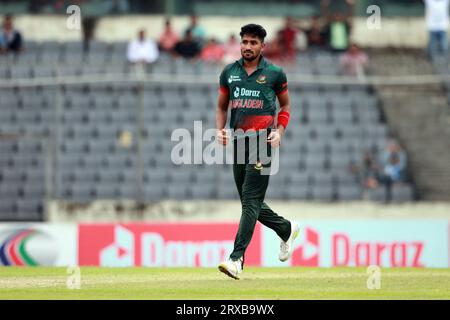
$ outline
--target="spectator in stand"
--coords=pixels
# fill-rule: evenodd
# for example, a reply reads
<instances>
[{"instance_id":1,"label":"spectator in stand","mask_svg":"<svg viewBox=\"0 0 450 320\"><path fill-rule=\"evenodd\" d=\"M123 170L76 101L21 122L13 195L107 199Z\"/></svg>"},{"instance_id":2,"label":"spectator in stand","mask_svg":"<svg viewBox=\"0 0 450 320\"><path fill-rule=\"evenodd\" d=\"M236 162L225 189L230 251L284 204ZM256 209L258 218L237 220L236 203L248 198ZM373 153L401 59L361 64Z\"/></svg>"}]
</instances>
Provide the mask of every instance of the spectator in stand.
<instances>
[{"instance_id":1,"label":"spectator in stand","mask_svg":"<svg viewBox=\"0 0 450 320\"><path fill-rule=\"evenodd\" d=\"M207 63L211 63L213 64L222 62L224 55L224 50L223 46L219 44L215 38L211 38L206 44L202 50L200 56L201 60Z\"/></svg>"},{"instance_id":2,"label":"spectator in stand","mask_svg":"<svg viewBox=\"0 0 450 320\"><path fill-rule=\"evenodd\" d=\"M364 187L368 188L369 189L375 189L379 186L378 177L379 173L378 172L378 166L376 161L373 156L370 152L365 152L363 158L363 164L364 168L363 173L364 183Z\"/></svg>"},{"instance_id":3,"label":"spectator in stand","mask_svg":"<svg viewBox=\"0 0 450 320\"><path fill-rule=\"evenodd\" d=\"M192 61L197 59L199 57L201 50L199 43L194 40L193 37L191 30L187 30L183 39L176 44L173 51L173 55L176 57L181 57Z\"/></svg>"},{"instance_id":4,"label":"spectator in stand","mask_svg":"<svg viewBox=\"0 0 450 320\"><path fill-rule=\"evenodd\" d=\"M23 40L22 36L20 32L14 28L13 23L13 17L10 15L6 15L3 22L2 29L0 33L0 52L7 53L12 53L16 54L20 53L23 49Z\"/></svg>"},{"instance_id":5,"label":"spectator in stand","mask_svg":"<svg viewBox=\"0 0 450 320\"><path fill-rule=\"evenodd\" d=\"M240 42L239 42L234 34L231 34L228 40L224 45L224 60L223 58L224 63L228 64L240 59L241 57L241 47Z\"/></svg>"},{"instance_id":6,"label":"spectator in stand","mask_svg":"<svg viewBox=\"0 0 450 320\"><path fill-rule=\"evenodd\" d=\"M326 35L324 31L322 29L320 25L319 18L315 16L311 18L311 23L309 28L303 31L306 33L308 49L319 49L323 48L326 44Z\"/></svg>"},{"instance_id":7,"label":"spectator in stand","mask_svg":"<svg viewBox=\"0 0 450 320\"><path fill-rule=\"evenodd\" d=\"M347 51L347 52L342 55L340 59L340 63L344 74L346 75L359 77L364 76L366 70L368 66L369 61L368 57L357 45L353 43Z\"/></svg>"},{"instance_id":8,"label":"spectator in stand","mask_svg":"<svg viewBox=\"0 0 450 320\"><path fill-rule=\"evenodd\" d=\"M405 181L405 174L406 170L407 158L406 154L401 147L398 142L394 140L390 140L381 154L379 161L381 169L379 179L380 183L385 186L386 194L386 202L390 202L392 198L392 185L402 183Z\"/></svg>"},{"instance_id":9,"label":"spectator in stand","mask_svg":"<svg viewBox=\"0 0 450 320\"><path fill-rule=\"evenodd\" d=\"M128 46L127 53L127 57L128 61L134 64L141 64L143 65L155 63L159 57L159 51L157 45L154 41L150 39L146 39L145 30L140 29L138 33L138 39L131 41Z\"/></svg>"},{"instance_id":10,"label":"spectator in stand","mask_svg":"<svg viewBox=\"0 0 450 320\"><path fill-rule=\"evenodd\" d=\"M299 30L295 27L294 21L292 17L286 17L285 24L284 28L280 30L282 39L281 43L283 46L282 51L283 59L289 62L294 62L296 57L297 43L296 45L297 35Z\"/></svg>"},{"instance_id":11,"label":"spectator in stand","mask_svg":"<svg viewBox=\"0 0 450 320\"><path fill-rule=\"evenodd\" d=\"M194 41L195 41L201 45L203 45L204 40L206 36L206 31L204 27L198 24L198 18L196 15L192 15L191 18L190 24L185 31L186 33L189 29L191 31Z\"/></svg>"},{"instance_id":12,"label":"spectator in stand","mask_svg":"<svg viewBox=\"0 0 450 320\"><path fill-rule=\"evenodd\" d=\"M354 0L346 0L347 5L348 9L346 15L344 15L338 12L333 15L330 15L329 10L329 0L322 0L322 9L327 20L327 24L325 33L327 39L327 43L330 49L337 52L342 52L348 49L351 29L351 19L353 14Z\"/></svg>"},{"instance_id":13,"label":"spectator in stand","mask_svg":"<svg viewBox=\"0 0 450 320\"><path fill-rule=\"evenodd\" d=\"M429 34L428 51L428 55L430 59L434 57L438 54L441 54L447 57L448 49L448 40L447 33L449 26L449 12L450 0L424 0L426 9L426 21Z\"/></svg>"},{"instance_id":14,"label":"spectator in stand","mask_svg":"<svg viewBox=\"0 0 450 320\"><path fill-rule=\"evenodd\" d=\"M178 35L172 28L170 19L165 20L165 28L159 39L159 46L162 51L171 52L179 40L179 36Z\"/></svg>"},{"instance_id":15,"label":"spectator in stand","mask_svg":"<svg viewBox=\"0 0 450 320\"><path fill-rule=\"evenodd\" d=\"M379 184L379 170L377 162L372 152L368 151L365 151L360 161L352 161L349 167L349 171L359 179L364 187L368 189L376 189Z\"/></svg>"}]
</instances>

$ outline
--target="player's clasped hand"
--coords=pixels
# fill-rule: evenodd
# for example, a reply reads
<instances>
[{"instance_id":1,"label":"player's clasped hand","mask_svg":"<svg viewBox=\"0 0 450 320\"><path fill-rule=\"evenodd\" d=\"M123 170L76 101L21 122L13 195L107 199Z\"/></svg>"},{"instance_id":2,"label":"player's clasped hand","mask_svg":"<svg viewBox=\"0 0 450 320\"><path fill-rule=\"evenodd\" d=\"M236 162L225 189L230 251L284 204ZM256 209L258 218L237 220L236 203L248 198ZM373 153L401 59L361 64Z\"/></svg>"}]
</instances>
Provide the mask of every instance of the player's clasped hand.
<instances>
[{"instance_id":1,"label":"player's clasped hand","mask_svg":"<svg viewBox=\"0 0 450 320\"><path fill-rule=\"evenodd\" d=\"M217 140L219 144L223 145L227 145L229 140L229 138L226 129L220 129L218 130L217 131Z\"/></svg>"},{"instance_id":2,"label":"player's clasped hand","mask_svg":"<svg viewBox=\"0 0 450 320\"><path fill-rule=\"evenodd\" d=\"M272 147L277 147L280 145L281 141L281 136L279 131L277 130L272 130L267 139L267 142L271 144Z\"/></svg>"}]
</instances>

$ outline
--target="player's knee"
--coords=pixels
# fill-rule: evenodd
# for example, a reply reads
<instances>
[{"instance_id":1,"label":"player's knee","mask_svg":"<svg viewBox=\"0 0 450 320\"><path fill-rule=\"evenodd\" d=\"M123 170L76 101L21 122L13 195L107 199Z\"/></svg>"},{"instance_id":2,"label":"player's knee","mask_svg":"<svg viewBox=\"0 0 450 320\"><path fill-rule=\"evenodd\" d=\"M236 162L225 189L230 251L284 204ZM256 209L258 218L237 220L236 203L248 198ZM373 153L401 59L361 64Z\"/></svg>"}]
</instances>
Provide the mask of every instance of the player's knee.
<instances>
[{"instance_id":1,"label":"player's knee","mask_svg":"<svg viewBox=\"0 0 450 320\"><path fill-rule=\"evenodd\" d=\"M259 215L260 210L262 201L259 197L255 197L249 196L244 194L242 198L242 205L243 213L245 214L249 214L256 217Z\"/></svg>"},{"instance_id":2,"label":"player's knee","mask_svg":"<svg viewBox=\"0 0 450 320\"><path fill-rule=\"evenodd\" d=\"M252 191L243 191L241 197L243 201L248 202L252 202L256 203L257 202L261 202L260 205L261 207L263 200L261 197L260 192Z\"/></svg>"}]
</instances>

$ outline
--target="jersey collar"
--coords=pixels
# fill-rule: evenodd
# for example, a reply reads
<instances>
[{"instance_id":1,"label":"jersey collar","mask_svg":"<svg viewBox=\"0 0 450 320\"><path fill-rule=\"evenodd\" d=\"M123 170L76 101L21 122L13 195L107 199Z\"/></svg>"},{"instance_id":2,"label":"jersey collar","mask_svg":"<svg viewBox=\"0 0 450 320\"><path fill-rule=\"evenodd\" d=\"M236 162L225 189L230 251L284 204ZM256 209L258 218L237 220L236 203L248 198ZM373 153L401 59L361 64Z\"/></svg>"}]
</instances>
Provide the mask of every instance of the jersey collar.
<instances>
[{"instance_id":1,"label":"jersey collar","mask_svg":"<svg viewBox=\"0 0 450 320\"><path fill-rule=\"evenodd\" d=\"M259 62L256 70L262 69L267 66L267 62L263 55L260 56L260 60ZM245 59L241 58L236 62L243 68L244 66L244 60Z\"/></svg>"}]
</instances>

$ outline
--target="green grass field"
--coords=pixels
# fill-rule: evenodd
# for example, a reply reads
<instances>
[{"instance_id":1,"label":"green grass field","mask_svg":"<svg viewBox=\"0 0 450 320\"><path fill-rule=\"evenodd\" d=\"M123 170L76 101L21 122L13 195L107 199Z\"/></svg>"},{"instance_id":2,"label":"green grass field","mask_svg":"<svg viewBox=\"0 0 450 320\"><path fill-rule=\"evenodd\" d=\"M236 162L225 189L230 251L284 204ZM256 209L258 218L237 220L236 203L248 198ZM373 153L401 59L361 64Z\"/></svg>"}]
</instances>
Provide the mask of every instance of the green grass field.
<instances>
[{"instance_id":1,"label":"green grass field","mask_svg":"<svg viewBox=\"0 0 450 320\"><path fill-rule=\"evenodd\" d=\"M81 289L68 289L66 284L68 276L66 268L26 267L0 267L0 299L168 299L183 300L206 299L323 299L450 299L450 269L381 269L381 289L368 290L366 268L245 268L242 280L234 280L225 276L216 269L186 268L169 269L156 268L105 268L85 267L81 268Z\"/></svg>"}]
</instances>

